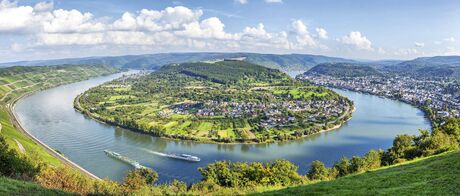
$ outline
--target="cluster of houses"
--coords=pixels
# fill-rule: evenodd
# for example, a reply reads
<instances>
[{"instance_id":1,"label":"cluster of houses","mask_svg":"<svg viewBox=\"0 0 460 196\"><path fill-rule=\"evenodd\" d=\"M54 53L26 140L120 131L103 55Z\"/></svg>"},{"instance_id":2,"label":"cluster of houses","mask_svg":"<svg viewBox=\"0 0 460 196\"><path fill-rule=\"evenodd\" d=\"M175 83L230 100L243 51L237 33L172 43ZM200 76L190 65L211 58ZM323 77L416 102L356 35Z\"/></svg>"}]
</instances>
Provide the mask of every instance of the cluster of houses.
<instances>
[{"instance_id":1,"label":"cluster of houses","mask_svg":"<svg viewBox=\"0 0 460 196\"><path fill-rule=\"evenodd\" d=\"M439 79L431 79L415 78L407 76L376 76L354 77L345 77L339 78L322 75L306 75L301 77L310 81L318 85L341 88L397 99L412 104L420 106L425 105L429 107L439 115L444 117L459 116L460 104L459 94L460 92L460 84L454 81Z\"/></svg>"},{"instance_id":2,"label":"cluster of houses","mask_svg":"<svg viewBox=\"0 0 460 196\"><path fill-rule=\"evenodd\" d=\"M229 118L250 117L262 116L260 124L263 127L287 126L287 125L301 121L306 122L315 122L321 119L325 119L329 117L338 117L346 111L348 106L340 103L335 100L321 100L299 101L278 101L266 103L258 102L239 102L217 101L214 100L201 103L193 102L182 103L173 105L168 109L174 114L188 115L191 114L201 117L222 116ZM292 115L294 113L302 118L297 118Z\"/></svg>"}]
</instances>

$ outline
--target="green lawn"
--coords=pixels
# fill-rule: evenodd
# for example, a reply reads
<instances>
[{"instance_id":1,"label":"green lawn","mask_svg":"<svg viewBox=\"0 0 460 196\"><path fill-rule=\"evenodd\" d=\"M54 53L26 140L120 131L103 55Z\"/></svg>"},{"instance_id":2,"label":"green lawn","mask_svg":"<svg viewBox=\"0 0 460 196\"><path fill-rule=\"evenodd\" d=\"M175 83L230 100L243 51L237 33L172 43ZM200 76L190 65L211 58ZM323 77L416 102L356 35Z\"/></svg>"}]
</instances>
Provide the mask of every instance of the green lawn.
<instances>
[{"instance_id":1,"label":"green lawn","mask_svg":"<svg viewBox=\"0 0 460 196\"><path fill-rule=\"evenodd\" d=\"M68 193L58 190L47 189L40 186L34 183L22 181L15 180L3 177L0 177L0 195L41 195L45 196L58 195L76 195L74 194Z\"/></svg>"},{"instance_id":2,"label":"green lawn","mask_svg":"<svg viewBox=\"0 0 460 196\"><path fill-rule=\"evenodd\" d=\"M460 195L460 152L458 151L413 161L400 165L383 168L377 170L355 175L345 177L330 181L321 182L314 184L283 189L269 192L259 193L265 195Z\"/></svg>"}]
</instances>

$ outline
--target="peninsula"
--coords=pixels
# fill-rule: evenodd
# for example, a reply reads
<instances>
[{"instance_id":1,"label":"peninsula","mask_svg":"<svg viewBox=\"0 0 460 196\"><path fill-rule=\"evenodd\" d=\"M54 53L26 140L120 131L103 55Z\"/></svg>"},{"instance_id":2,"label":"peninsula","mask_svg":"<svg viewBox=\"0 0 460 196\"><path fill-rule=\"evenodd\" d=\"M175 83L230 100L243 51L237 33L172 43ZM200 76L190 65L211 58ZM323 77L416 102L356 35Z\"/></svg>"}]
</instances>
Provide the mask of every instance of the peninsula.
<instances>
[{"instance_id":1,"label":"peninsula","mask_svg":"<svg viewBox=\"0 0 460 196\"><path fill-rule=\"evenodd\" d=\"M354 108L352 102L346 98L326 88L317 86L306 82L293 79L281 71L237 60L197 62L167 65L152 73L143 73L121 78L91 89L76 98L75 107L82 112L102 121L130 129L163 137L210 142L236 143L249 142L271 142L275 140L282 140L293 139L336 128L349 119Z\"/></svg>"}]
</instances>

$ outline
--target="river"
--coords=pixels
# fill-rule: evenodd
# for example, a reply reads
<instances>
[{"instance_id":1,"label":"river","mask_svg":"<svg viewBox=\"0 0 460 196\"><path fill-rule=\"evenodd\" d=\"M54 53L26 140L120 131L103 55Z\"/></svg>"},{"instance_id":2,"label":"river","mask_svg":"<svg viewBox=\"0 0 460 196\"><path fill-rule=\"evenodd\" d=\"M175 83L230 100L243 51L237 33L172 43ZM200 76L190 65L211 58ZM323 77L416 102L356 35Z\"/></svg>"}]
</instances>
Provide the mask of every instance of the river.
<instances>
[{"instance_id":1,"label":"river","mask_svg":"<svg viewBox=\"0 0 460 196\"><path fill-rule=\"evenodd\" d=\"M335 89L335 91L353 100L357 109L352 118L339 129L306 137L298 140L268 144L207 144L158 138L134 132L95 121L75 111L73 107L73 101L76 96L89 88L111 80L120 76L121 74L103 76L42 91L21 99L16 106L16 112L19 119L25 128L36 137L53 148L60 151L67 157L87 170L102 178L107 177L114 180L121 180L127 170L132 169L129 165L106 156L103 150L108 149L129 157L158 172L160 177L160 183L178 179L188 182L193 182L199 180L201 176L197 169L218 160L245 161L260 161L265 162L280 159L290 160L299 166L299 171L304 173L312 160L320 160L330 165L343 156L362 155L372 149L385 149L391 146L393 138L399 134L417 134L419 129L430 129L430 124L419 109L404 103L371 95ZM196 155L202 159L197 163L183 161L161 157L149 151L184 153Z\"/></svg>"}]
</instances>

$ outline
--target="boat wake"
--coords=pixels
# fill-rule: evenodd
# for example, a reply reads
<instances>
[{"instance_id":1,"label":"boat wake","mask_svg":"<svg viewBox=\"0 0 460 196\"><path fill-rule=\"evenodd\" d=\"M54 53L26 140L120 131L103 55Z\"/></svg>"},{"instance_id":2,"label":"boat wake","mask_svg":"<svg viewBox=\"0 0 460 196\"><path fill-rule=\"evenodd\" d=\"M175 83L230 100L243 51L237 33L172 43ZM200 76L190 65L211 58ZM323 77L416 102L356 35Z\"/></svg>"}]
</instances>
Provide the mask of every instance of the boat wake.
<instances>
[{"instance_id":1,"label":"boat wake","mask_svg":"<svg viewBox=\"0 0 460 196\"><path fill-rule=\"evenodd\" d=\"M201 159L199 157L187 154L180 153L182 154L176 153L164 153L150 150L146 149L142 149L144 150L152 154L153 154L164 157L176 159L188 161L195 162L199 162Z\"/></svg>"}]
</instances>

